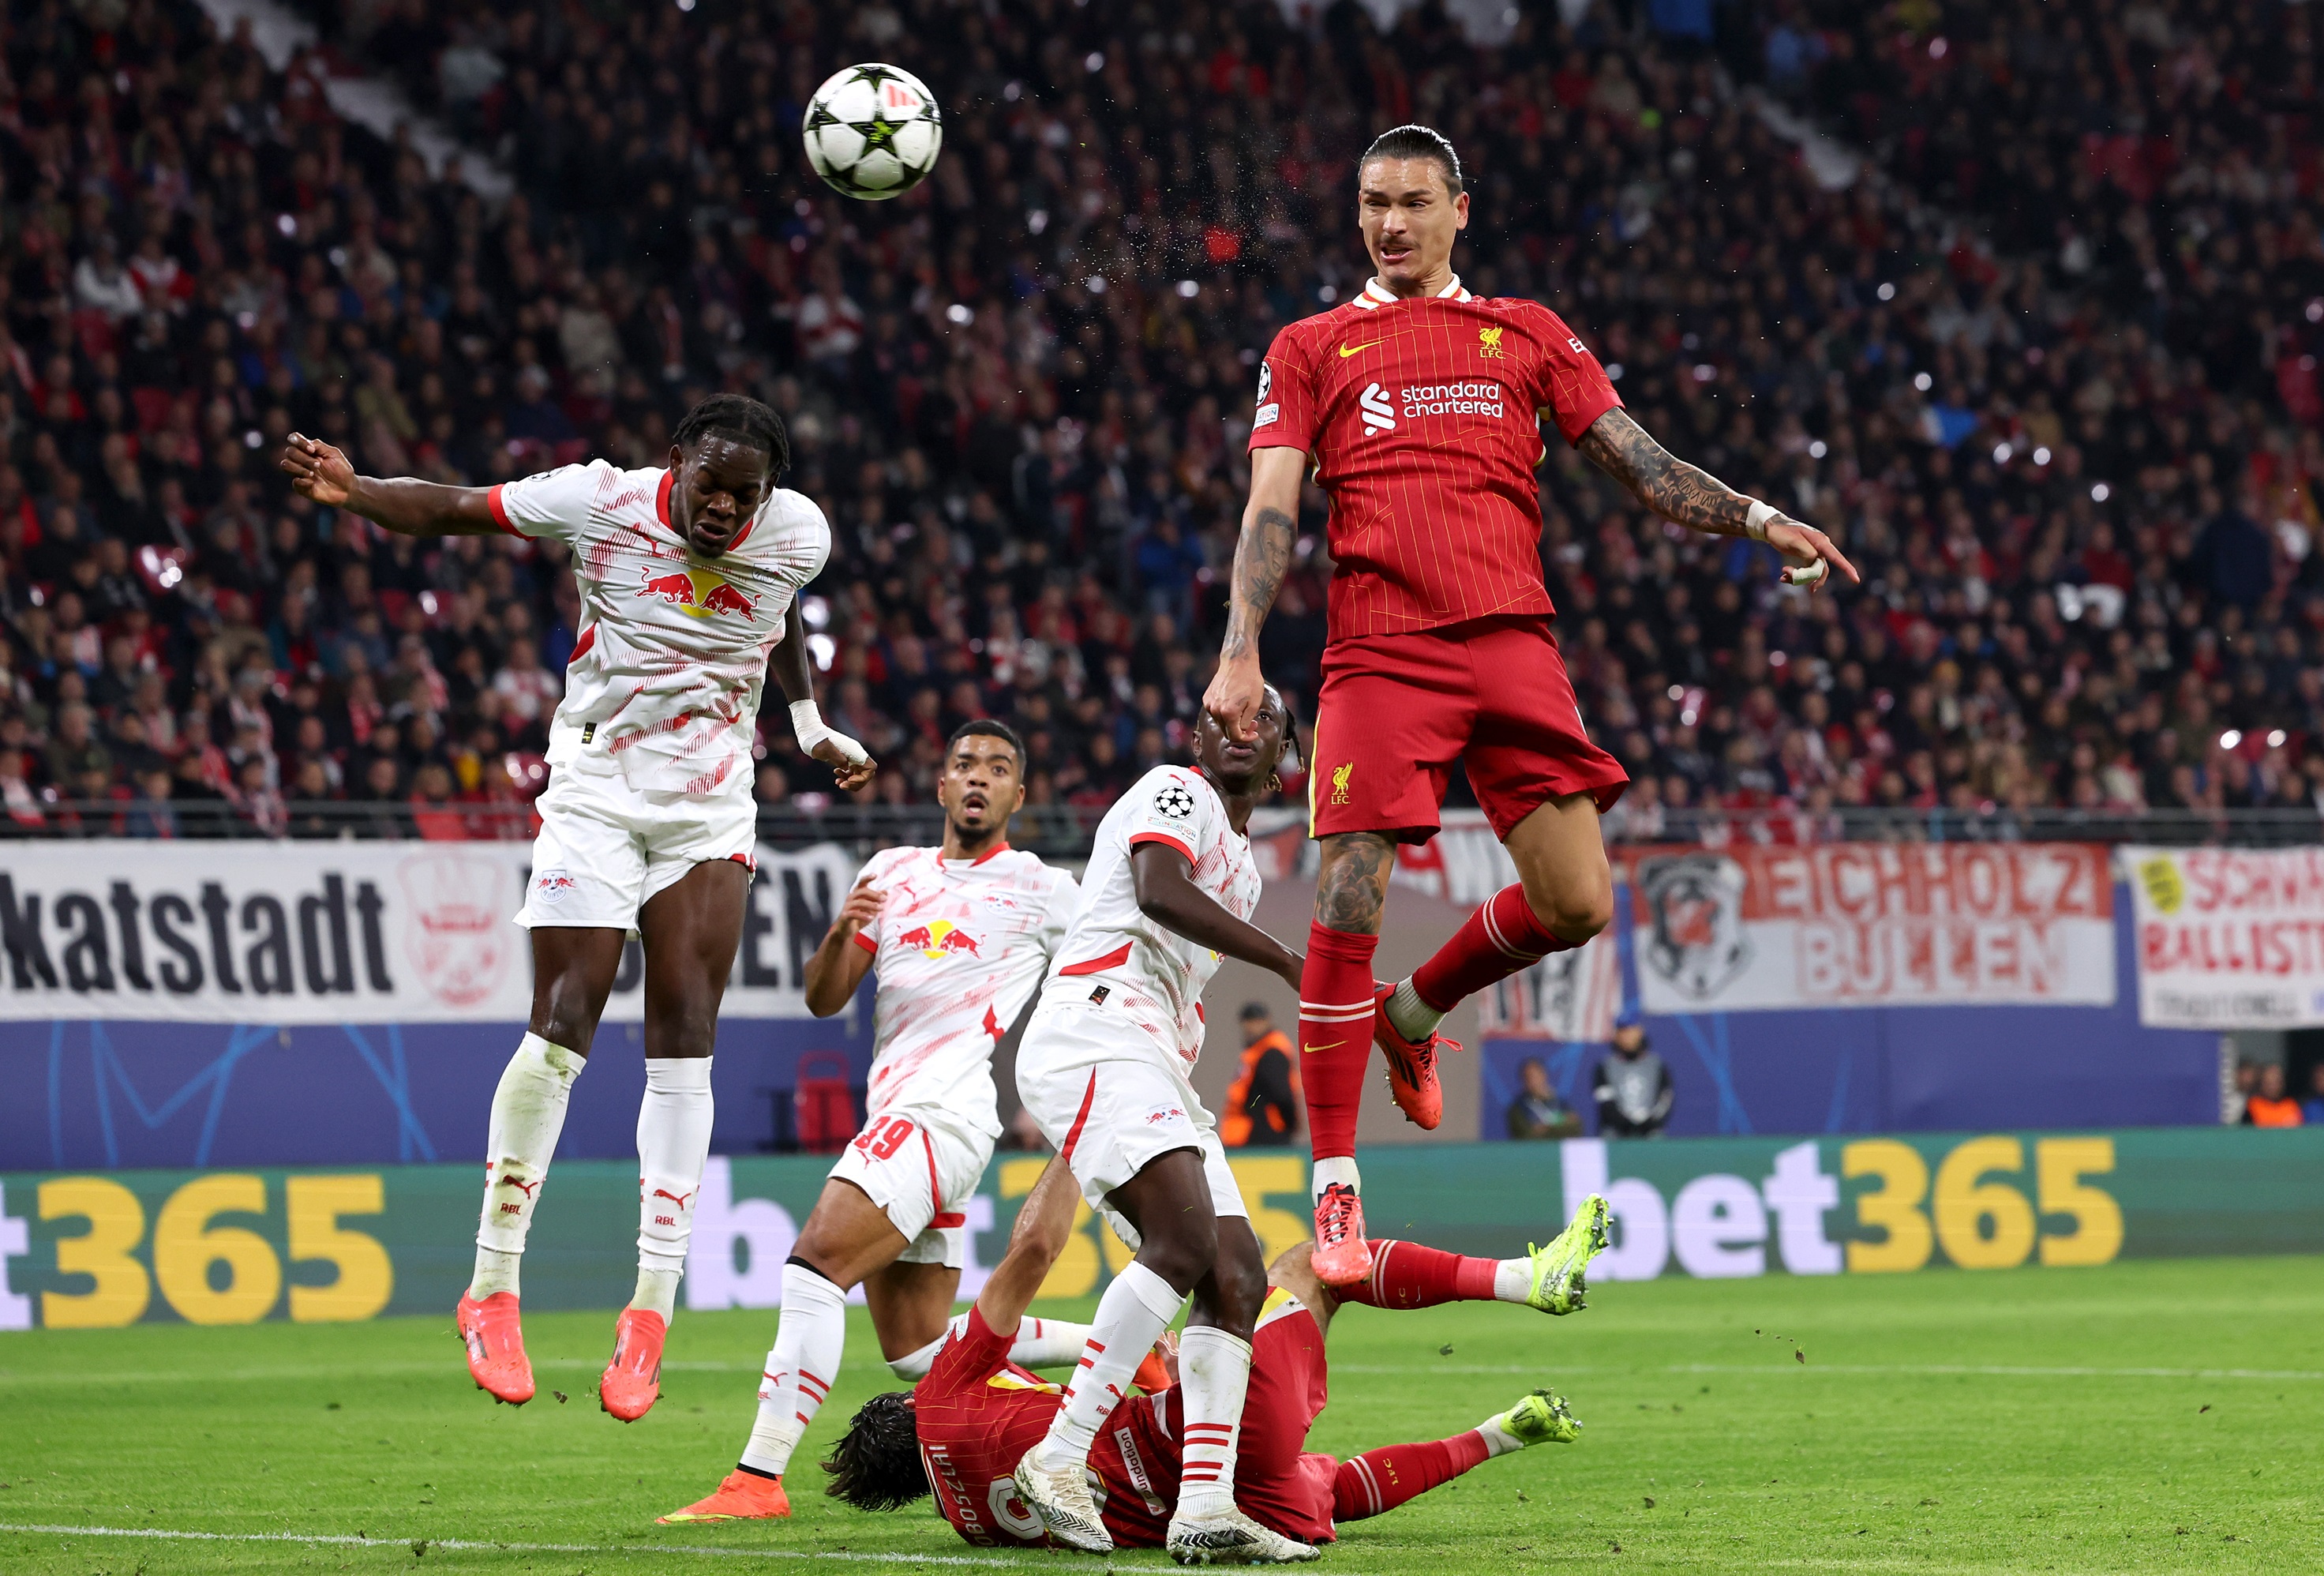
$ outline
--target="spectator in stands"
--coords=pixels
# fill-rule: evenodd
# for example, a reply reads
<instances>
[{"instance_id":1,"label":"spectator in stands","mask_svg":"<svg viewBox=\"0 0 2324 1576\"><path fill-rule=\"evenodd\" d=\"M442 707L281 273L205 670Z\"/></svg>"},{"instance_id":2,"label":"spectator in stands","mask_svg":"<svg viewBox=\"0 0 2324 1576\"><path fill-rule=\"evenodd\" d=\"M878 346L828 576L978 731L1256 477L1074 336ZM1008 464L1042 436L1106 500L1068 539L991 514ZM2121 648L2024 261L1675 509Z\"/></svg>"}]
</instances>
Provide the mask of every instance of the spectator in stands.
<instances>
[{"instance_id":1,"label":"spectator in stands","mask_svg":"<svg viewBox=\"0 0 2324 1576\"><path fill-rule=\"evenodd\" d=\"M1598 1132L1602 1136L1646 1137L1660 1136L1669 1118L1675 1093L1665 1064L1649 1047L1639 1008L1626 1007L1617 1018L1610 1053L1600 1059L1592 1076L1593 1098L1597 1105Z\"/></svg>"},{"instance_id":2,"label":"spectator in stands","mask_svg":"<svg viewBox=\"0 0 2324 1576\"><path fill-rule=\"evenodd\" d=\"M2246 1124L2264 1127L2290 1127L2302 1125L2303 1116L2301 1103L2287 1094L2285 1071L2282 1062L2271 1062L2263 1065L2259 1071L2256 1089L2246 1102L2244 1119Z\"/></svg>"},{"instance_id":3,"label":"spectator in stands","mask_svg":"<svg viewBox=\"0 0 2324 1576\"><path fill-rule=\"evenodd\" d=\"M1545 1063L1537 1057L1527 1057L1519 1066L1520 1092L1508 1105L1505 1117L1508 1137L1519 1140L1546 1140L1579 1136L1582 1130L1580 1117L1568 1107L1551 1080Z\"/></svg>"},{"instance_id":4,"label":"spectator in stands","mask_svg":"<svg viewBox=\"0 0 2324 1576\"><path fill-rule=\"evenodd\" d=\"M1288 1145L1296 1136L1303 1105L1291 1040L1273 1024L1270 1011L1262 1002L1247 1003L1239 1018L1243 1043L1237 1075L1227 1090L1219 1129L1222 1143L1229 1147L1277 1147Z\"/></svg>"}]
</instances>

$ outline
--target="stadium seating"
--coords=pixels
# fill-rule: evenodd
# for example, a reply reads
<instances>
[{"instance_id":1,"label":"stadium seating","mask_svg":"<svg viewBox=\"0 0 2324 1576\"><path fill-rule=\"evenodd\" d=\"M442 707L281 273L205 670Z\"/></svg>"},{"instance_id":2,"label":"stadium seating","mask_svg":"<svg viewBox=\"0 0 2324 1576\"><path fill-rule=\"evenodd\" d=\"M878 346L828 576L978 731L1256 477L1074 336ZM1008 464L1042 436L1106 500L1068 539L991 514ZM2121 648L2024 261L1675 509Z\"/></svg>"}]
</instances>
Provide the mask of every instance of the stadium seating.
<instances>
[{"instance_id":1,"label":"stadium seating","mask_svg":"<svg viewBox=\"0 0 2324 1576\"><path fill-rule=\"evenodd\" d=\"M207 804L251 835L519 836L579 607L558 549L476 539L420 545L313 511L272 467L291 429L342 444L365 470L487 483L591 454L653 465L688 403L723 386L762 394L792 426L797 486L830 516L835 551L807 608L832 717L888 763L869 798L919 802L950 723L985 711L1015 718L1032 744L1035 802L1098 806L1184 740L1208 671L1240 505L1253 366L1276 328L1360 286L1350 161L1375 130L1416 117L1445 129L1468 163L1477 217L1460 263L1472 289L1544 299L1594 345L1645 427L1730 483L1834 530L1868 583L1832 598L1777 591L1765 552L1666 528L1554 443L1544 470L1545 559L1586 716L1640 780L1617 830L1653 837L1689 808L1953 810L2314 808L2324 790L2324 558L2318 555L2324 274L2308 57L2304 8L2152 3L2122 10L1801 6L1669 7L1528 7L1505 42L1471 47L1431 8L1383 34L1355 4L1296 27L1276 5L885 4L606 11L402 0L276 70L187 0L71 8L51 0L7 14L0 324L0 830L187 831ZM946 152L924 189L890 205L844 200L804 168L799 107L828 69L885 52L921 71L945 106ZM518 193L500 207L330 111L323 74L359 60L508 164ZM1267 633L1268 667L1308 709L1330 566L1312 493L1308 543ZM814 805L825 783L770 728L761 798Z\"/></svg>"}]
</instances>

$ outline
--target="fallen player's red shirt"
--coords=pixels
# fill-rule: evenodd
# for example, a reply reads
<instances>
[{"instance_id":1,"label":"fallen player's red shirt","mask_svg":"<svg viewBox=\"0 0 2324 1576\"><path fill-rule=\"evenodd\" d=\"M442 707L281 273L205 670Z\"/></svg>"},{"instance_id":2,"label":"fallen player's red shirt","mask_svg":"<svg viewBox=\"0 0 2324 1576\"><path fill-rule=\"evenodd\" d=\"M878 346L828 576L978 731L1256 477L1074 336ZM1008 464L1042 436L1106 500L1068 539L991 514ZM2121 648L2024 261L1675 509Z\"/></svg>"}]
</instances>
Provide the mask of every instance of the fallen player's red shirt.
<instances>
[{"instance_id":1,"label":"fallen player's red shirt","mask_svg":"<svg viewBox=\"0 0 2324 1576\"><path fill-rule=\"evenodd\" d=\"M964 1332L947 1341L914 1392L916 1427L924 1463L941 1514L966 1541L982 1545L1039 1545L1048 1541L1040 1518L1017 1497L1010 1474L1023 1455L1042 1439L1061 1400L1061 1388L1008 1361L1010 1338L996 1334L973 1309ZM1256 1328L1236 1474L1236 1501L1248 1515L1280 1534L1309 1543L1332 1540L1336 1459L1303 1451L1307 1431L1329 1396L1322 1330L1297 1301L1278 1288L1270 1293ZM1135 1395L1116 1408L1099 1433L1088 1464L1100 1481L1094 1491L1107 1528L1119 1547L1161 1547L1180 1487L1180 1392L1176 1386L1157 1395Z\"/></svg>"}]
</instances>

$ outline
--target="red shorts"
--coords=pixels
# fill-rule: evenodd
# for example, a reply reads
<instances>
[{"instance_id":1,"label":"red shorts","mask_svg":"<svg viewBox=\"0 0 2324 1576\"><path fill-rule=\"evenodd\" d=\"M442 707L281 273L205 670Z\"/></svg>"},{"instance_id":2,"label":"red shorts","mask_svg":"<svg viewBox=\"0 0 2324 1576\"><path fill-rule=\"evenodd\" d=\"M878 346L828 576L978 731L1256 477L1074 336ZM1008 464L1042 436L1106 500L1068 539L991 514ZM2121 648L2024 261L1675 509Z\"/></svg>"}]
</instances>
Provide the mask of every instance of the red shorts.
<instances>
[{"instance_id":1,"label":"red shorts","mask_svg":"<svg viewBox=\"0 0 2324 1576\"><path fill-rule=\"evenodd\" d=\"M1544 618L1527 616L1471 621L1424 632L1335 640L1325 650L1308 786L1312 837L1370 830L1406 842L1425 842L1435 833L1453 762L1459 759L1498 837L1505 838L1526 816L1550 799L1587 792L1602 812L1616 803L1629 781L1620 763L1589 739L1562 656Z\"/></svg>"},{"instance_id":2,"label":"red shorts","mask_svg":"<svg viewBox=\"0 0 2324 1576\"><path fill-rule=\"evenodd\" d=\"M1333 1540L1333 1481L1337 1460L1304 1451L1307 1432L1329 1399L1323 1332L1310 1313L1294 1299L1286 1306L1268 1306L1255 1331L1235 1475L1235 1501L1249 1516L1282 1534L1310 1543ZM1163 1424L1172 1441L1184 1438L1179 1389L1175 1386L1162 1396ZM1167 1470L1174 1482L1178 1464L1173 1458Z\"/></svg>"}]
</instances>

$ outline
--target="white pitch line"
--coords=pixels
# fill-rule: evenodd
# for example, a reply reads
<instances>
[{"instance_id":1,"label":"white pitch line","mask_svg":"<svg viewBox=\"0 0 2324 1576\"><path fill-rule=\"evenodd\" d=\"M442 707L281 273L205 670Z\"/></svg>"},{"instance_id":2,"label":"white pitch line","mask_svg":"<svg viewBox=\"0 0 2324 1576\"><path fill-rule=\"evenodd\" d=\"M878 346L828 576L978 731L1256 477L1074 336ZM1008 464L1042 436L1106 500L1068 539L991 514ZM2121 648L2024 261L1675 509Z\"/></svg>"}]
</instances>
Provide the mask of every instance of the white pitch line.
<instances>
[{"instance_id":1,"label":"white pitch line","mask_svg":"<svg viewBox=\"0 0 2324 1576\"><path fill-rule=\"evenodd\" d=\"M1963 1365L1869 1365L1819 1364L1811 1359L1805 1366L1807 1370L1842 1374L1946 1377L2233 1379L2273 1381L2324 1381L2324 1371L2236 1368L2108 1367L2072 1366ZM1677 1373L1752 1373L1771 1371L1766 1365L1671 1365L1667 1371ZM1793 1367L1776 1367L1772 1371L1794 1372Z\"/></svg>"},{"instance_id":2,"label":"white pitch line","mask_svg":"<svg viewBox=\"0 0 2324 1576\"><path fill-rule=\"evenodd\" d=\"M429 1548L461 1552L552 1553L619 1557L681 1554L716 1558L779 1559L885 1564L903 1564L1016 1569L1032 1568L1035 1561L961 1554L811 1551L779 1548L748 1548L671 1543L625 1546L427 1538ZM240 1534L188 1530L31 1524L0 1524L0 1532L38 1535L88 1536L192 1542L275 1543L369 1548L408 1548L420 1539L284 1532ZM1165 1571L1172 1566L1125 1564L1110 1558L1111 1569ZM1038 1562L1045 1568L1055 1568L1046 1553Z\"/></svg>"}]
</instances>

